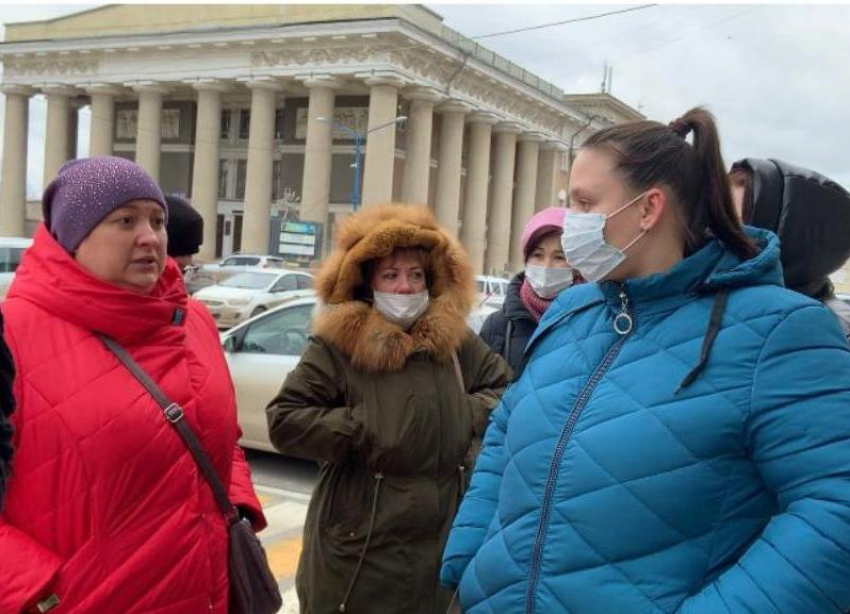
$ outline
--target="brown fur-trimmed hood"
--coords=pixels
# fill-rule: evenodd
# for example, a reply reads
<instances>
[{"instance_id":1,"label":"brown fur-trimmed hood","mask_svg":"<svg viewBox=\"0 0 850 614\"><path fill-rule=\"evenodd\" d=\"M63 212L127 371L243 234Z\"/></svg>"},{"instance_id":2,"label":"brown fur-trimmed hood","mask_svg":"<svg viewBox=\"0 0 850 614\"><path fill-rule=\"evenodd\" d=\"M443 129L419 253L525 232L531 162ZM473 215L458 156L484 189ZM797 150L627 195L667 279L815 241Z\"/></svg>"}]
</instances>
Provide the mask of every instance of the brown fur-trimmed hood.
<instances>
[{"instance_id":1,"label":"brown fur-trimmed hood","mask_svg":"<svg viewBox=\"0 0 850 614\"><path fill-rule=\"evenodd\" d=\"M424 351L441 361L450 360L452 352L456 351L469 333L465 319L475 301L474 277L465 252L458 242L439 226L428 208L416 205L390 204L368 206L345 220L338 230L335 249L322 265L316 277L317 294L324 305L315 322L315 334L347 354L357 368L375 372L400 371L414 352ZM396 249L404 247L423 247L429 252L428 268L430 300L428 308L408 332L385 319L370 303L355 299L355 291L369 281L363 279L363 263L388 256Z\"/></svg>"}]
</instances>

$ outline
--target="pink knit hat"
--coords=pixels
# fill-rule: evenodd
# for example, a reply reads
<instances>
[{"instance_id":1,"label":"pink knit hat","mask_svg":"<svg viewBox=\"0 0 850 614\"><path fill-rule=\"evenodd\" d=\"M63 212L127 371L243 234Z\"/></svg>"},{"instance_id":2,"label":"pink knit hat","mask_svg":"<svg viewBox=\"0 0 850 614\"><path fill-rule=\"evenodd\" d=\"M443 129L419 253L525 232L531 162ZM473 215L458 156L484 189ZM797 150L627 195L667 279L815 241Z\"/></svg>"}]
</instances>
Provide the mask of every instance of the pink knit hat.
<instances>
[{"instance_id":1,"label":"pink knit hat","mask_svg":"<svg viewBox=\"0 0 850 614\"><path fill-rule=\"evenodd\" d=\"M524 259L527 260L537 241L544 235L554 232L563 233L564 220L569 211L566 207L549 207L538 212L529 219L524 228L521 239L521 245Z\"/></svg>"}]
</instances>

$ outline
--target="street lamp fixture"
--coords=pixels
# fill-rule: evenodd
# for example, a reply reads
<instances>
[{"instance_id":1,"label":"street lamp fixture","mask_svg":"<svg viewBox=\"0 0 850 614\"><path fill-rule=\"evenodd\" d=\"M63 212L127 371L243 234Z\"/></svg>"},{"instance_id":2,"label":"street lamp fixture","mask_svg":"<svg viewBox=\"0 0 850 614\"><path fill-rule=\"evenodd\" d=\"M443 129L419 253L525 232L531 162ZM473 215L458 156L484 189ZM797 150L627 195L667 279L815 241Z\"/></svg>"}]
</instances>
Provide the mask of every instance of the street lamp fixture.
<instances>
[{"instance_id":1,"label":"street lamp fixture","mask_svg":"<svg viewBox=\"0 0 850 614\"><path fill-rule=\"evenodd\" d=\"M361 171L362 147L369 134L386 128L394 125L401 124L407 120L407 116L400 116L393 120L371 128L363 132L356 131L346 125L331 118L323 117L316 117L315 120L329 125L342 131L351 137L355 142L355 161L351 166L354 170L354 177L351 201L354 211L358 209L361 203Z\"/></svg>"}]
</instances>

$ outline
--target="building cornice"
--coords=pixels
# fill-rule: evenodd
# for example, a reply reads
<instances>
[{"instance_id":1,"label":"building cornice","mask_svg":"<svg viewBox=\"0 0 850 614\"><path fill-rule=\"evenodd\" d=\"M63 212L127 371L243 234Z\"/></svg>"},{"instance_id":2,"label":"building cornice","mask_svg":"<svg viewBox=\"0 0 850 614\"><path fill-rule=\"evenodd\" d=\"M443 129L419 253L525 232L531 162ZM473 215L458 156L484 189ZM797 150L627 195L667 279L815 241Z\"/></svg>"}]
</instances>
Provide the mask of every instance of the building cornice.
<instances>
[{"instance_id":1,"label":"building cornice","mask_svg":"<svg viewBox=\"0 0 850 614\"><path fill-rule=\"evenodd\" d=\"M62 81L72 85L100 82L124 83L133 76L133 66L146 56L154 62L169 62L173 65L163 82L180 83L199 78L229 81L246 81L256 74L290 77L319 72L348 83L358 73L388 71L399 73L401 81L432 88L441 95L459 100L478 110L494 113L556 138L561 138L565 124L585 124L587 116L550 86L544 91L473 56L441 37L401 18L396 17L352 22L333 22L266 27L248 27L218 30L0 44L0 59L4 66L4 82L39 86L47 82ZM234 58L229 62L207 62L200 75L197 68L199 52L218 58ZM181 70L181 59L186 59L186 71ZM114 67L125 65L129 67L122 72Z\"/></svg>"},{"instance_id":2,"label":"building cornice","mask_svg":"<svg viewBox=\"0 0 850 614\"><path fill-rule=\"evenodd\" d=\"M602 109L615 112L630 120L638 120L645 119L645 116L637 110L615 97L607 93L591 93L587 94L569 94L564 97L570 103L579 107L589 114L593 114L593 110Z\"/></svg>"}]
</instances>

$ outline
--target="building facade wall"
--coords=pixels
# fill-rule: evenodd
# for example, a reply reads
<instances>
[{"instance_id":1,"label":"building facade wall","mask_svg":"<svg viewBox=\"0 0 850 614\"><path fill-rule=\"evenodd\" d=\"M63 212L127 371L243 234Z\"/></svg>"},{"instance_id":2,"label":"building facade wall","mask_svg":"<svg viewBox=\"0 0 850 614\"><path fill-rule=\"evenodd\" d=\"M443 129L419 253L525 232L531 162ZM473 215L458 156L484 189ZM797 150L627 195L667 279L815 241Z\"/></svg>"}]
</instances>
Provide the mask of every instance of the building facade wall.
<instances>
[{"instance_id":1,"label":"building facade wall","mask_svg":"<svg viewBox=\"0 0 850 614\"><path fill-rule=\"evenodd\" d=\"M406 174L428 172L427 193L421 192L422 203L448 214L447 224L462 234L468 177L470 123L483 113L488 122L557 149L557 156L563 156L575 127L587 123L588 115L565 99L564 92L441 25L439 15L416 5L311 6L299 11L287 6L210 7L206 12L171 5L147 12L128 6L111 6L48 22L10 26L6 43L0 45L4 92L71 96L80 107L96 96L110 96L114 103L112 150L115 155L151 160L150 144L139 140L151 120L140 112L140 96L160 106L160 136L154 156L162 189L194 198L193 186L206 186L218 199L212 206L216 217L205 221L218 229L215 248L203 253L220 255L242 246L243 215L298 215L307 180L315 187L316 177L305 177L306 156L325 156L330 172L319 207L326 232L332 234L335 223L352 210L356 140L343 129L334 129L329 154L307 142L311 96L332 91L334 118L362 137L361 178L366 179L368 148L393 139L372 162L371 185L361 185L365 202L381 182L387 182L383 198L403 199ZM269 164L273 168L253 177L271 177L272 186L256 186L248 180L249 157L268 145L252 147L250 127L251 116L257 90L272 91L275 111L271 152L266 151L251 164ZM369 117L409 117L417 100L422 102L432 130L414 142L404 122L383 126L369 125ZM197 128L203 91L220 104L222 117L217 135L203 134ZM441 137L445 113L461 114L462 139L449 139L460 151L460 164L445 152ZM220 165L209 177L193 177L196 158L208 160L214 138ZM544 176L556 186L533 186L540 195L563 191L568 171L560 164L559 171ZM376 111L375 90L397 106ZM409 162L407 152L424 146L431 156ZM491 177L476 179L486 191L495 183ZM20 206L24 203L1 202L0 213ZM492 211L483 219L466 219L486 229ZM441 191L456 200L446 209L439 195ZM612 121L601 117L590 126L595 129ZM244 207L249 199L261 212ZM255 197L269 192L270 202ZM455 161L440 169L442 159ZM251 245L265 245L253 236ZM82 22L95 25L80 31ZM511 206L502 196L502 208Z\"/></svg>"}]
</instances>

